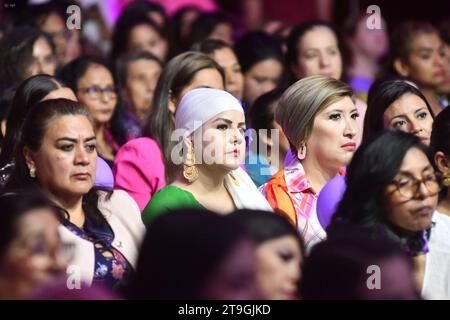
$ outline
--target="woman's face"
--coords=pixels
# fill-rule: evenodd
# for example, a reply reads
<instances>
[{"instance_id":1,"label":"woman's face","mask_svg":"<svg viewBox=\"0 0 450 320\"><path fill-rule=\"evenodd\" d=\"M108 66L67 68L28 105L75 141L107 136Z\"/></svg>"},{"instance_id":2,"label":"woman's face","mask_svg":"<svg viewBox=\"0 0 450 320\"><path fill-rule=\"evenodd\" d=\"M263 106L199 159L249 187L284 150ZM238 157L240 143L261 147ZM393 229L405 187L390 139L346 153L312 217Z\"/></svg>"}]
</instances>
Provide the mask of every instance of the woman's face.
<instances>
[{"instance_id":1,"label":"woman's face","mask_svg":"<svg viewBox=\"0 0 450 320\"><path fill-rule=\"evenodd\" d=\"M128 51L131 52L142 52L140 51L148 52L155 55L161 61L165 61L166 59L168 49L166 40L162 38L156 30L150 26L145 24L141 24L134 27L131 31L129 35L128 44Z\"/></svg>"},{"instance_id":2,"label":"woman's face","mask_svg":"<svg viewBox=\"0 0 450 320\"><path fill-rule=\"evenodd\" d=\"M357 136L359 132L357 121L358 112L353 102L350 97L345 97L340 100L331 104L316 114L311 133L306 142L306 155L305 160L309 161L309 159L321 167L336 170L348 164L352 158L357 146Z\"/></svg>"},{"instance_id":3,"label":"woman's face","mask_svg":"<svg viewBox=\"0 0 450 320\"><path fill-rule=\"evenodd\" d=\"M58 231L59 222L53 213L47 208L36 208L24 214L17 223L16 227L17 233L14 239L9 246L5 254L2 270L3 275L8 277L9 280L24 284L16 286L20 289L28 288L22 294L28 295L39 286L47 284L59 276L63 276L68 262L68 256L65 260Z\"/></svg>"},{"instance_id":4,"label":"woman's face","mask_svg":"<svg viewBox=\"0 0 450 320\"><path fill-rule=\"evenodd\" d=\"M66 62L68 50L67 51L68 43L68 35L70 32L70 30L67 30L65 23L59 14L52 12L48 16L40 27L40 30L51 35L56 48L56 53L58 57L58 60L62 63Z\"/></svg>"},{"instance_id":5,"label":"woman's face","mask_svg":"<svg viewBox=\"0 0 450 320\"><path fill-rule=\"evenodd\" d=\"M336 37L330 29L326 27L316 27L305 33L297 45L299 54L297 58L297 63L292 66L292 70L298 79L315 75L321 75L338 79L340 79L342 75L342 59Z\"/></svg>"},{"instance_id":6,"label":"woman's face","mask_svg":"<svg viewBox=\"0 0 450 320\"><path fill-rule=\"evenodd\" d=\"M267 241L259 245L256 253L257 275L258 283L265 298L272 300L289 300L298 298L298 285L301 275L301 271L300 266L302 262L302 257L298 239L291 235L285 236Z\"/></svg>"},{"instance_id":7,"label":"woman's face","mask_svg":"<svg viewBox=\"0 0 450 320\"><path fill-rule=\"evenodd\" d=\"M229 45L233 45L233 40L232 35L233 31L232 26L228 23L221 23L216 26L208 37L208 39L220 40L228 44Z\"/></svg>"},{"instance_id":8,"label":"woman's face","mask_svg":"<svg viewBox=\"0 0 450 320\"><path fill-rule=\"evenodd\" d=\"M112 75L108 69L101 65L93 63L91 63L86 72L78 81L78 92L77 94L79 101L85 105L87 109L94 119L96 125L106 125L111 119L117 104L117 95Z\"/></svg>"},{"instance_id":9,"label":"woman's face","mask_svg":"<svg viewBox=\"0 0 450 320\"><path fill-rule=\"evenodd\" d=\"M214 300L257 300L262 298L260 291L258 289L255 277L255 245L251 242L247 240L242 240L223 260L218 267L214 270L210 276L206 286L203 292L203 299Z\"/></svg>"},{"instance_id":10,"label":"woman's face","mask_svg":"<svg viewBox=\"0 0 450 320\"><path fill-rule=\"evenodd\" d=\"M160 64L153 60L140 59L129 63L127 73L127 79L124 91L124 96L130 108L137 114L145 114L149 111L152 101L155 87L161 72L161 68Z\"/></svg>"},{"instance_id":11,"label":"woman's face","mask_svg":"<svg viewBox=\"0 0 450 320\"><path fill-rule=\"evenodd\" d=\"M196 152L202 152L202 163L206 165L218 165L224 168L228 171L236 169L243 163L245 155L245 118L242 112L231 110L219 114L211 119L202 126L202 151L196 147ZM195 146L195 137L194 139L194 148Z\"/></svg>"},{"instance_id":12,"label":"woman's face","mask_svg":"<svg viewBox=\"0 0 450 320\"><path fill-rule=\"evenodd\" d=\"M422 33L415 36L411 41L409 45L409 50L408 63L404 65L404 71L399 73L405 76L409 77L421 87L430 88L430 87L435 89L445 81L446 73L446 52L444 43L436 33Z\"/></svg>"},{"instance_id":13,"label":"woman's face","mask_svg":"<svg viewBox=\"0 0 450 320\"><path fill-rule=\"evenodd\" d=\"M388 39L386 24L384 20L380 29L369 29L367 26L367 18L365 15L357 24L354 36L350 41L353 52L375 59L379 59L381 57L387 52L389 44Z\"/></svg>"},{"instance_id":14,"label":"woman's face","mask_svg":"<svg viewBox=\"0 0 450 320\"><path fill-rule=\"evenodd\" d=\"M224 48L216 50L213 54L213 58L223 69L225 73L226 86L226 90L239 100L242 100L243 93L244 79L239 62L236 56L233 51L229 48Z\"/></svg>"},{"instance_id":15,"label":"woman's face","mask_svg":"<svg viewBox=\"0 0 450 320\"><path fill-rule=\"evenodd\" d=\"M97 154L96 149L96 140L92 125L86 117L82 115L69 115L65 116L60 116L49 122L48 127L43 138L41 147L36 153L25 148L25 153L28 169L35 169L36 178L41 188L54 199L61 203L76 198L81 197L85 194L92 188L95 179Z\"/></svg>"},{"instance_id":16,"label":"woman's face","mask_svg":"<svg viewBox=\"0 0 450 320\"><path fill-rule=\"evenodd\" d=\"M33 56L33 62L31 67L31 71L32 75L41 74L47 74L53 76L55 75L56 65L56 59L48 42L42 37L39 37L34 44L32 56Z\"/></svg>"},{"instance_id":17,"label":"woman's face","mask_svg":"<svg viewBox=\"0 0 450 320\"><path fill-rule=\"evenodd\" d=\"M253 65L244 75L244 96L245 100L249 103L249 106L253 105L256 99L262 95L276 88L279 84L282 76L283 68L282 64L278 60L269 58L269 59L261 61Z\"/></svg>"},{"instance_id":18,"label":"woman's face","mask_svg":"<svg viewBox=\"0 0 450 320\"><path fill-rule=\"evenodd\" d=\"M183 97L191 90L199 88L211 88L224 90L224 81L220 73L217 69L213 68L207 68L201 70L197 72L190 83L182 89L178 97L173 96L169 101L169 111L174 115L177 107Z\"/></svg>"},{"instance_id":19,"label":"woman's face","mask_svg":"<svg viewBox=\"0 0 450 320\"><path fill-rule=\"evenodd\" d=\"M425 102L418 96L411 93L406 93L390 105L385 111L383 115L384 128L388 128L395 129L413 134L419 137L424 144L429 145L433 123L433 119Z\"/></svg>"},{"instance_id":20,"label":"woman's face","mask_svg":"<svg viewBox=\"0 0 450 320\"><path fill-rule=\"evenodd\" d=\"M436 208L438 200L438 191L436 191L436 183L433 184L436 178L434 170L425 154L419 148L412 148L406 153L399 171L394 179L393 183L387 186L385 192L385 213L386 217L394 226L410 232L417 232L430 227L432 215ZM422 181L416 193L412 191L417 180Z\"/></svg>"}]
</instances>

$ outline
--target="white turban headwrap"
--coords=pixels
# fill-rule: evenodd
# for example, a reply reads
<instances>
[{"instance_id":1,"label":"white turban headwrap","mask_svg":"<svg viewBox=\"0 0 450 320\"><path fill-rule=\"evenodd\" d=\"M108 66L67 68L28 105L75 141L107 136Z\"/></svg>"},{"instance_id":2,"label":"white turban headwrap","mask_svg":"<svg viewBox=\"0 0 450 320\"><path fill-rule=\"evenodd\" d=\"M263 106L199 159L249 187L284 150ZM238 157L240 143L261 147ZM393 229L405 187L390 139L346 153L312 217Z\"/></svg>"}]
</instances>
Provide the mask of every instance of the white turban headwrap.
<instances>
[{"instance_id":1,"label":"white turban headwrap","mask_svg":"<svg viewBox=\"0 0 450 320\"><path fill-rule=\"evenodd\" d=\"M244 111L239 101L229 93L223 90L210 88L198 88L190 91L183 97L176 111L175 118L175 128L186 130L187 135L191 134L209 120L223 112L234 110L244 114Z\"/></svg>"}]
</instances>

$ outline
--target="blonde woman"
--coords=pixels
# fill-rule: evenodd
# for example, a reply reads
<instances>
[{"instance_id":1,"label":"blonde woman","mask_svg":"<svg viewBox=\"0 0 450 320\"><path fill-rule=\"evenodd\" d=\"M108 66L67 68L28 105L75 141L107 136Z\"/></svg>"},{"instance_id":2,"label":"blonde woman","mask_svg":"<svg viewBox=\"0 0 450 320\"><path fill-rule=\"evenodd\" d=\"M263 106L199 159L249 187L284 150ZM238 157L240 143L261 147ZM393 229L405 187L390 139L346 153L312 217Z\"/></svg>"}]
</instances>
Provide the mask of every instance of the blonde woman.
<instances>
[{"instance_id":1,"label":"blonde woman","mask_svg":"<svg viewBox=\"0 0 450 320\"><path fill-rule=\"evenodd\" d=\"M291 147L285 159L284 169L279 171L264 185L260 189L266 197L269 203L274 210L288 217L293 224L297 227L304 240L307 250L315 243L324 239L326 235L317 218L316 205L318 194L327 182L337 175L345 173L341 168L349 163L357 146L358 127L357 122L358 112L352 99L353 92L349 86L338 80L323 76L312 76L303 79L290 86L282 96L275 114L275 119L280 125L289 142Z\"/></svg>"}]
</instances>

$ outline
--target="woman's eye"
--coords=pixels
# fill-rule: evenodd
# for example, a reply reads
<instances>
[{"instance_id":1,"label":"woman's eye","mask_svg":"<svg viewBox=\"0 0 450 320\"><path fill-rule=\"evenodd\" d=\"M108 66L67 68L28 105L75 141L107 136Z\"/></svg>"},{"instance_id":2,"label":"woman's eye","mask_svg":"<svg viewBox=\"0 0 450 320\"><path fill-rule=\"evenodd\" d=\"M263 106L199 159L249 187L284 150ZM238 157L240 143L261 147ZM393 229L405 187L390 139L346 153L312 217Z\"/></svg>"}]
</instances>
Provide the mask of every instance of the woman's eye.
<instances>
[{"instance_id":1,"label":"woman's eye","mask_svg":"<svg viewBox=\"0 0 450 320\"><path fill-rule=\"evenodd\" d=\"M398 122L394 122L393 125L394 128L398 129L404 126L406 123L405 121L396 121Z\"/></svg>"},{"instance_id":2,"label":"woman's eye","mask_svg":"<svg viewBox=\"0 0 450 320\"><path fill-rule=\"evenodd\" d=\"M427 54L426 55L422 55L418 56L422 59L427 60L432 56Z\"/></svg>"},{"instance_id":3,"label":"woman's eye","mask_svg":"<svg viewBox=\"0 0 450 320\"><path fill-rule=\"evenodd\" d=\"M34 255L42 255L46 253L47 251L47 246L45 244L41 243L35 243L31 248L31 254Z\"/></svg>"},{"instance_id":4,"label":"woman's eye","mask_svg":"<svg viewBox=\"0 0 450 320\"><path fill-rule=\"evenodd\" d=\"M341 117L341 115L339 114L333 114L329 116L329 120L330 119L335 121L340 119Z\"/></svg>"},{"instance_id":5,"label":"woman's eye","mask_svg":"<svg viewBox=\"0 0 450 320\"><path fill-rule=\"evenodd\" d=\"M217 125L217 129L220 130L224 130L228 129L228 125L224 124L219 124L221 125Z\"/></svg>"},{"instance_id":6,"label":"woman's eye","mask_svg":"<svg viewBox=\"0 0 450 320\"><path fill-rule=\"evenodd\" d=\"M419 119L425 119L427 117L427 113L426 112L422 112L418 114L417 117Z\"/></svg>"},{"instance_id":7,"label":"woman's eye","mask_svg":"<svg viewBox=\"0 0 450 320\"><path fill-rule=\"evenodd\" d=\"M278 252L279 257L285 262L287 262L291 260L292 260L293 256L294 255L290 252L286 251L280 251L282 252Z\"/></svg>"},{"instance_id":8,"label":"woman's eye","mask_svg":"<svg viewBox=\"0 0 450 320\"><path fill-rule=\"evenodd\" d=\"M71 151L73 149L73 145L63 145L62 147L61 145L61 150L66 151Z\"/></svg>"},{"instance_id":9,"label":"woman's eye","mask_svg":"<svg viewBox=\"0 0 450 320\"><path fill-rule=\"evenodd\" d=\"M96 149L96 145L87 145L86 148L89 152L94 152Z\"/></svg>"},{"instance_id":10,"label":"woman's eye","mask_svg":"<svg viewBox=\"0 0 450 320\"><path fill-rule=\"evenodd\" d=\"M237 67L238 68L234 68L233 71L235 73L242 73L242 72L241 68Z\"/></svg>"},{"instance_id":11,"label":"woman's eye","mask_svg":"<svg viewBox=\"0 0 450 320\"><path fill-rule=\"evenodd\" d=\"M331 49L333 50L329 50L329 54L331 55L335 55L339 52L335 49Z\"/></svg>"},{"instance_id":12,"label":"woman's eye","mask_svg":"<svg viewBox=\"0 0 450 320\"><path fill-rule=\"evenodd\" d=\"M313 53L309 53L305 55L306 59L313 59L317 57L317 54Z\"/></svg>"},{"instance_id":13,"label":"woman's eye","mask_svg":"<svg viewBox=\"0 0 450 320\"><path fill-rule=\"evenodd\" d=\"M398 181L399 187L403 187L409 185L411 182L411 180L407 179L402 180Z\"/></svg>"},{"instance_id":14,"label":"woman's eye","mask_svg":"<svg viewBox=\"0 0 450 320\"><path fill-rule=\"evenodd\" d=\"M360 117L360 114L359 113L355 113L350 116L354 119L356 119Z\"/></svg>"}]
</instances>

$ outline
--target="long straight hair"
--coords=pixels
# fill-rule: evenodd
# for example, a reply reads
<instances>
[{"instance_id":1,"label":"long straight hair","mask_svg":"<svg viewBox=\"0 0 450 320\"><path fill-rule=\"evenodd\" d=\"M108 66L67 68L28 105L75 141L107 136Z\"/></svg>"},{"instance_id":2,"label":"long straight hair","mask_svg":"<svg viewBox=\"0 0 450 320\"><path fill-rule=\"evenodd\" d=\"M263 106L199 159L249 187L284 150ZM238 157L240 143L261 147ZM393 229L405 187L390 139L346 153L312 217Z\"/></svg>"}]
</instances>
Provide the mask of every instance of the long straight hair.
<instances>
[{"instance_id":1,"label":"long straight hair","mask_svg":"<svg viewBox=\"0 0 450 320\"><path fill-rule=\"evenodd\" d=\"M200 71L206 69L216 69L220 74L225 87L225 77L222 68L211 58L205 54L198 52L193 52L189 51L175 57L167 63L161 74L156 86L153 99L150 116L147 123L144 128L142 135L155 139L161 149L166 170L167 180L170 183L174 181L178 173L178 169L171 160L171 152L177 143L171 140L171 135L175 127L173 116L169 110L169 101L179 101L181 93L193 80L196 74Z\"/></svg>"}]
</instances>

